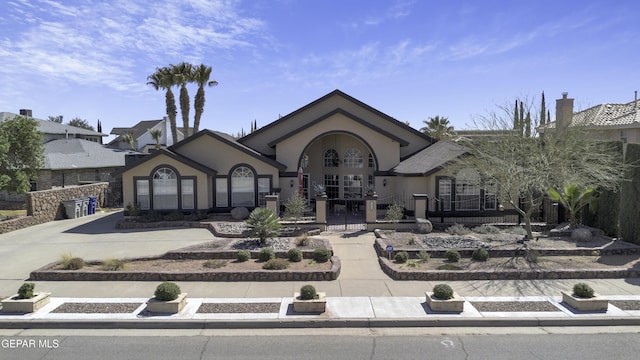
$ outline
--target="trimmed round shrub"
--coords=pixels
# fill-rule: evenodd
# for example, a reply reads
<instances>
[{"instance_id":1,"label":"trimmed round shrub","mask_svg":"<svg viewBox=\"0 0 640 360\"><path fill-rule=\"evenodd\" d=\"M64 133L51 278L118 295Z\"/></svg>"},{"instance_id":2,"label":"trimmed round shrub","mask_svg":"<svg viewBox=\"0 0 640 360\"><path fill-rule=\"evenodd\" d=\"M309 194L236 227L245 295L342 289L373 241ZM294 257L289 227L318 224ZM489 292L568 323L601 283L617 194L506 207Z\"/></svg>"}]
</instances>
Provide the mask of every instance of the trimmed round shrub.
<instances>
[{"instance_id":1,"label":"trimmed round shrub","mask_svg":"<svg viewBox=\"0 0 640 360\"><path fill-rule=\"evenodd\" d=\"M237 253L236 258L238 262L243 262L247 261L251 258L251 254L249 250L239 250Z\"/></svg>"},{"instance_id":2,"label":"trimmed round shrub","mask_svg":"<svg viewBox=\"0 0 640 360\"><path fill-rule=\"evenodd\" d=\"M489 253L486 249L482 248L481 248L474 250L472 253L472 259L478 261L487 261L489 257Z\"/></svg>"},{"instance_id":3,"label":"trimmed round shrub","mask_svg":"<svg viewBox=\"0 0 640 360\"><path fill-rule=\"evenodd\" d=\"M75 257L70 259L66 263L64 267L65 270L78 270L83 268L84 266L84 262L83 258Z\"/></svg>"},{"instance_id":4,"label":"trimmed round shrub","mask_svg":"<svg viewBox=\"0 0 640 360\"><path fill-rule=\"evenodd\" d=\"M326 248L318 248L314 250L313 255L314 260L318 262L325 262L331 259L332 254L330 250Z\"/></svg>"},{"instance_id":5,"label":"trimmed round shrub","mask_svg":"<svg viewBox=\"0 0 640 360\"><path fill-rule=\"evenodd\" d=\"M578 283L574 285L573 290L573 295L577 297L584 298L591 298L595 296L594 291L588 284L584 283Z\"/></svg>"},{"instance_id":6,"label":"trimmed round shrub","mask_svg":"<svg viewBox=\"0 0 640 360\"><path fill-rule=\"evenodd\" d=\"M269 260L263 264L262 269L269 270L283 270L289 267L289 262L285 259L274 258Z\"/></svg>"},{"instance_id":7,"label":"trimmed round shrub","mask_svg":"<svg viewBox=\"0 0 640 360\"><path fill-rule=\"evenodd\" d=\"M407 252L403 251L399 252L397 252L394 257L395 261L398 263L406 263L409 258L409 256Z\"/></svg>"},{"instance_id":8,"label":"trimmed round shrub","mask_svg":"<svg viewBox=\"0 0 640 360\"><path fill-rule=\"evenodd\" d=\"M270 260L275 258L275 254L272 248L262 248L259 253L258 255L258 259L263 262L266 262Z\"/></svg>"},{"instance_id":9,"label":"trimmed round shrub","mask_svg":"<svg viewBox=\"0 0 640 360\"><path fill-rule=\"evenodd\" d=\"M116 271L123 270L125 266L125 262L123 260L117 259L108 259L102 262L102 270L107 271Z\"/></svg>"},{"instance_id":10,"label":"trimmed round shrub","mask_svg":"<svg viewBox=\"0 0 640 360\"><path fill-rule=\"evenodd\" d=\"M34 297L34 292L35 284L33 283L24 283L18 290L18 295L20 299L30 299Z\"/></svg>"},{"instance_id":11,"label":"trimmed round shrub","mask_svg":"<svg viewBox=\"0 0 640 360\"><path fill-rule=\"evenodd\" d=\"M453 297L453 290L449 285L445 284L438 284L433 287L433 294L436 298L444 300L452 299Z\"/></svg>"},{"instance_id":12,"label":"trimmed round shrub","mask_svg":"<svg viewBox=\"0 0 640 360\"><path fill-rule=\"evenodd\" d=\"M287 253L287 258L288 258L290 262L298 262L302 261L303 256L302 251L296 248L292 248L294 249L290 249Z\"/></svg>"},{"instance_id":13,"label":"trimmed round shrub","mask_svg":"<svg viewBox=\"0 0 640 360\"><path fill-rule=\"evenodd\" d=\"M177 299L181 292L180 287L176 284L172 282L164 282L159 284L156 289L154 293L156 299L163 301L171 301Z\"/></svg>"},{"instance_id":14,"label":"trimmed round shrub","mask_svg":"<svg viewBox=\"0 0 640 360\"><path fill-rule=\"evenodd\" d=\"M311 285L305 285L301 287L300 292L300 296L302 300L310 300L317 299L318 297L315 287Z\"/></svg>"},{"instance_id":15,"label":"trimmed round shrub","mask_svg":"<svg viewBox=\"0 0 640 360\"><path fill-rule=\"evenodd\" d=\"M456 250L447 250L445 253L445 257L448 261L453 262L457 262L459 261L461 257L460 253Z\"/></svg>"}]
</instances>

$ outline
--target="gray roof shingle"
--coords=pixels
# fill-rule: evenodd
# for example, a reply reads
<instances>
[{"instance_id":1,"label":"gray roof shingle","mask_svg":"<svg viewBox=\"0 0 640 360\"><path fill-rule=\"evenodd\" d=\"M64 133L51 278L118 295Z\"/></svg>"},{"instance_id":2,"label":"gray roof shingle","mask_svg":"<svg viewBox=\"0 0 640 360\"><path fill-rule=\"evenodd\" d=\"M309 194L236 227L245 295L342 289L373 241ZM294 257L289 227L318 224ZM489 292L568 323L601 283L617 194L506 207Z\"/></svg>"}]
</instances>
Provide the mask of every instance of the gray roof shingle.
<instances>
[{"instance_id":1,"label":"gray roof shingle","mask_svg":"<svg viewBox=\"0 0 640 360\"><path fill-rule=\"evenodd\" d=\"M64 134L68 133L69 135L76 134L82 135L101 136L107 136L107 134L101 133L95 131L72 126L58 123L51 121L33 118L39 123L38 128L39 131L45 134ZM9 112L0 112L0 122L21 115Z\"/></svg>"},{"instance_id":2,"label":"gray roof shingle","mask_svg":"<svg viewBox=\"0 0 640 360\"><path fill-rule=\"evenodd\" d=\"M44 154L45 162L43 169L57 170L70 169L116 167L125 166L125 155L130 152L126 150L109 148L95 142L79 139L59 140L54 140L44 144Z\"/></svg>"}]
</instances>

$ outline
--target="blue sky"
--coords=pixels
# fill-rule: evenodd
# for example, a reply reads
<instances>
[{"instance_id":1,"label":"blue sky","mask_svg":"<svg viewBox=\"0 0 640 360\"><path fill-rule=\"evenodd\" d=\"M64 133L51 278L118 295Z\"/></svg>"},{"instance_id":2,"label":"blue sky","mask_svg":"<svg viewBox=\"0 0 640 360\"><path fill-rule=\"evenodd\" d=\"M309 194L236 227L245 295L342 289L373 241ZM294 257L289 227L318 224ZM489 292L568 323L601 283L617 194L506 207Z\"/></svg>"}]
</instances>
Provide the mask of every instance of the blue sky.
<instances>
[{"instance_id":1,"label":"blue sky","mask_svg":"<svg viewBox=\"0 0 640 360\"><path fill-rule=\"evenodd\" d=\"M210 65L219 86L206 89L207 101L201 127L235 134L255 120L262 127L337 88L391 116L420 129L423 120L436 115L448 117L456 129L475 127L472 120L520 97L538 98L543 90L553 115L555 100L566 90L575 100L576 110L602 103L622 103L631 101L640 84L637 62L640 48L638 39L640 2L633 0L607 1L501 1L263 0L245 1L223 0L114 0L110 1L2 0L0 31L0 111L18 112L21 108L33 109L34 117L46 119L50 115L64 115L65 122L79 116L94 126L99 118L107 134L114 127L131 126L141 120L158 119L165 115L164 94L146 85L146 78L157 67L185 61Z\"/></svg>"}]
</instances>

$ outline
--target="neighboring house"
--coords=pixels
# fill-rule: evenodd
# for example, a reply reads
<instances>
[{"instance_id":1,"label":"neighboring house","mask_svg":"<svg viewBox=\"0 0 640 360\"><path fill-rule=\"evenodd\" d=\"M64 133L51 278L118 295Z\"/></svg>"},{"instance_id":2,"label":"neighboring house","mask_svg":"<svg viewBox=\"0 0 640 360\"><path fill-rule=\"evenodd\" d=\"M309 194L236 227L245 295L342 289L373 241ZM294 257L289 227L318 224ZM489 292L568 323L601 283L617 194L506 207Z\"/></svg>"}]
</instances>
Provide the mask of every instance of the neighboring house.
<instances>
[{"instance_id":1,"label":"neighboring house","mask_svg":"<svg viewBox=\"0 0 640 360\"><path fill-rule=\"evenodd\" d=\"M130 133L133 137L135 150L142 152L149 152L149 149L156 149L156 141L151 135L150 131L157 129L161 130L160 146L165 147L173 145L170 126L167 117L159 120L149 120L141 121L132 127L128 128L113 128L110 134L117 136L113 140L109 142L109 146L117 147L123 149L131 149L130 144L126 142L125 135ZM184 135L180 126L177 130L178 140L180 141L184 139Z\"/></svg>"},{"instance_id":2,"label":"neighboring house","mask_svg":"<svg viewBox=\"0 0 640 360\"><path fill-rule=\"evenodd\" d=\"M265 205L265 195L278 193L282 202L300 190L312 202L313 184L325 184L329 203L344 208L345 202L362 202L369 187L374 187L380 202L389 204L394 199L411 197L412 194L427 194L430 199L428 212L445 212L452 216L463 216L481 221L488 218L502 220L510 214L501 212L495 194L482 191L472 181L474 174L462 170L456 178L445 177L443 169L450 161L464 152L458 144L446 141L435 143L432 138L338 90L336 90L238 140L219 132L204 130L170 147L154 152L122 169L124 205L137 204L144 210L174 211L207 210L215 212L226 212L235 207L252 208Z\"/></svg>"},{"instance_id":3,"label":"neighboring house","mask_svg":"<svg viewBox=\"0 0 640 360\"><path fill-rule=\"evenodd\" d=\"M43 143L59 139L82 139L98 143L102 143L102 138L108 136L105 134L91 130L58 123L51 121L34 118L38 123L38 129L43 135ZM20 110L20 114L17 114L9 112L0 112L0 122L18 116L25 116L32 117L32 110Z\"/></svg>"}]
</instances>

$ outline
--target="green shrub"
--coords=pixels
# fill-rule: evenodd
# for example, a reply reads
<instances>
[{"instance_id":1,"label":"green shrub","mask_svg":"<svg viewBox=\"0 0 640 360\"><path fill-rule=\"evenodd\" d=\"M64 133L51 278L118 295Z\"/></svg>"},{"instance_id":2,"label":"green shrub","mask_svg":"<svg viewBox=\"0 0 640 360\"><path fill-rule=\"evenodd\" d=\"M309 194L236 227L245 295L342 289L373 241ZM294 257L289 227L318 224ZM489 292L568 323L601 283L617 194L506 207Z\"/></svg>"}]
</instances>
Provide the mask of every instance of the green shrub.
<instances>
[{"instance_id":1,"label":"green shrub","mask_svg":"<svg viewBox=\"0 0 640 360\"><path fill-rule=\"evenodd\" d=\"M438 284L433 287L433 294L436 298L444 300L452 299L454 297L454 293L452 288L449 285L445 284Z\"/></svg>"},{"instance_id":2,"label":"green shrub","mask_svg":"<svg viewBox=\"0 0 640 360\"><path fill-rule=\"evenodd\" d=\"M123 260L112 258L114 259L108 259L104 261L103 262L101 268L105 271L116 271L123 270L125 266L125 262Z\"/></svg>"},{"instance_id":3,"label":"green shrub","mask_svg":"<svg viewBox=\"0 0 640 360\"><path fill-rule=\"evenodd\" d=\"M416 245L416 241L414 237L410 237L407 242L408 245Z\"/></svg>"},{"instance_id":4,"label":"green shrub","mask_svg":"<svg viewBox=\"0 0 640 360\"><path fill-rule=\"evenodd\" d=\"M397 252L394 257L395 261L398 263L406 263L409 258L409 256L407 252L403 251L399 252Z\"/></svg>"},{"instance_id":5,"label":"green shrub","mask_svg":"<svg viewBox=\"0 0 640 360\"><path fill-rule=\"evenodd\" d=\"M408 260L406 263L408 267L415 268L419 267L420 263L419 261L415 260Z\"/></svg>"},{"instance_id":6,"label":"green shrub","mask_svg":"<svg viewBox=\"0 0 640 360\"><path fill-rule=\"evenodd\" d=\"M78 257L74 257L65 262L63 262L63 266L64 270L78 270L83 268L84 266L84 260Z\"/></svg>"},{"instance_id":7,"label":"green shrub","mask_svg":"<svg viewBox=\"0 0 640 360\"><path fill-rule=\"evenodd\" d=\"M385 215L385 219L389 221L397 222L403 218L404 214L404 208L400 204L394 203L388 207Z\"/></svg>"},{"instance_id":8,"label":"green shrub","mask_svg":"<svg viewBox=\"0 0 640 360\"><path fill-rule=\"evenodd\" d=\"M594 291L588 284L584 283L576 283L573 288L573 295L577 297L584 298L590 298L594 297Z\"/></svg>"},{"instance_id":9,"label":"green shrub","mask_svg":"<svg viewBox=\"0 0 640 360\"><path fill-rule=\"evenodd\" d=\"M227 265L227 260L219 259L209 259L203 263L203 266L207 268L218 269L216 268L221 268Z\"/></svg>"},{"instance_id":10,"label":"green shrub","mask_svg":"<svg viewBox=\"0 0 640 360\"><path fill-rule=\"evenodd\" d=\"M420 251L418 254L418 256L422 262L427 262L430 260L431 254L426 251Z\"/></svg>"},{"instance_id":11,"label":"green shrub","mask_svg":"<svg viewBox=\"0 0 640 360\"><path fill-rule=\"evenodd\" d=\"M34 292L35 284L33 283L23 283L18 290L18 297L21 299L30 299L34 297Z\"/></svg>"},{"instance_id":12,"label":"green shrub","mask_svg":"<svg viewBox=\"0 0 640 360\"><path fill-rule=\"evenodd\" d=\"M272 248L262 248L259 253L258 255L258 259L263 262L266 262L270 260L275 258L275 254Z\"/></svg>"},{"instance_id":13,"label":"green shrub","mask_svg":"<svg viewBox=\"0 0 640 360\"><path fill-rule=\"evenodd\" d=\"M247 261L251 258L251 254L249 250L239 250L237 253L236 258L238 262L243 262Z\"/></svg>"},{"instance_id":14,"label":"green shrub","mask_svg":"<svg viewBox=\"0 0 640 360\"><path fill-rule=\"evenodd\" d=\"M154 293L156 299L163 301L171 301L177 299L181 292L181 291L178 285L172 282L164 282L159 284L156 289Z\"/></svg>"},{"instance_id":15,"label":"green shrub","mask_svg":"<svg viewBox=\"0 0 640 360\"><path fill-rule=\"evenodd\" d=\"M302 261L303 255L301 250L294 248L292 249L290 249L287 253L287 258L288 258L290 262L298 262Z\"/></svg>"},{"instance_id":16,"label":"green shrub","mask_svg":"<svg viewBox=\"0 0 640 360\"><path fill-rule=\"evenodd\" d=\"M471 230L460 224L454 224L446 229L446 232L451 235L465 235L470 234Z\"/></svg>"},{"instance_id":17,"label":"green shrub","mask_svg":"<svg viewBox=\"0 0 640 360\"><path fill-rule=\"evenodd\" d=\"M448 261L453 262L457 262L459 261L461 257L460 253L456 250L447 250L445 253L445 257Z\"/></svg>"},{"instance_id":18,"label":"green shrub","mask_svg":"<svg viewBox=\"0 0 640 360\"><path fill-rule=\"evenodd\" d=\"M280 220L269 208L256 208L251 213L245 222L250 231L250 235L259 238L260 242L264 244L267 238L270 238L279 236L281 227Z\"/></svg>"},{"instance_id":19,"label":"green shrub","mask_svg":"<svg viewBox=\"0 0 640 360\"><path fill-rule=\"evenodd\" d=\"M305 285L301 287L300 292L300 296L302 300L310 300L317 299L318 297L315 287L311 285Z\"/></svg>"},{"instance_id":20,"label":"green shrub","mask_svg":"<svg viewBox=\"0 0 640 360\"><path fill-rule=\"evenodd\" d=\"M483 224L483 225L478 226L471 229L474 232L480 234L497 234L501 232L500 228L497 227L492 225Z\"/></svg>"},{"instance_id":21,"label":"green shrub","mask_svg":"<svg viewBox=\"0 0 640 360\"><path fill-rule=\"evenodd\" d=\"M314 250L313 255L313 259L318 262L325 262L329 261L332 255L331 251L329 249L325 248L318 248Z\"/></svg>"},{"instance_id":22,"label":"green shrub","mask_svg":"<svg viewBox=\"0 0 640 360\"><path fill-rule=\"evenodd\" d=\"M208 214L207 211L195 211L197 212L192 212L184 216L184 219L188 221L196 221L203 220L208 218Z\"/></svg>"},{"instance_id":23,"label":"green shrub","mask_svg":"<svg viewBox=\"0 0 640 360\"><path fill-rule=\"evenodd\" d=\"M472 253L472 259L478 261L487 261L489 258L489 253L486 249L482 248L478 248L480 249L475 249Z\"/></svg>"},{"instance_id":24,"label":"green shrub","mask_svg":"<svg viewBox=\"0 0 640 360\"><path fill-rule=\"evenodd\" d=\"M274 258L269 260L263 264L262 269L269 270L282 270L288 268L289 264L289 262L285 259Z\"/></svg>"},{"instance_id":25,"label":"green shrub","mask_svg":"<svg viewBox=\"0 0 640 360\"><path fill-rule=\"evenodd\" d=\"M184 220L185 217L183 213L176 211L174 211L164 216L164 220L169 221L177 221Z\"/></svg>"}]
</instances>

